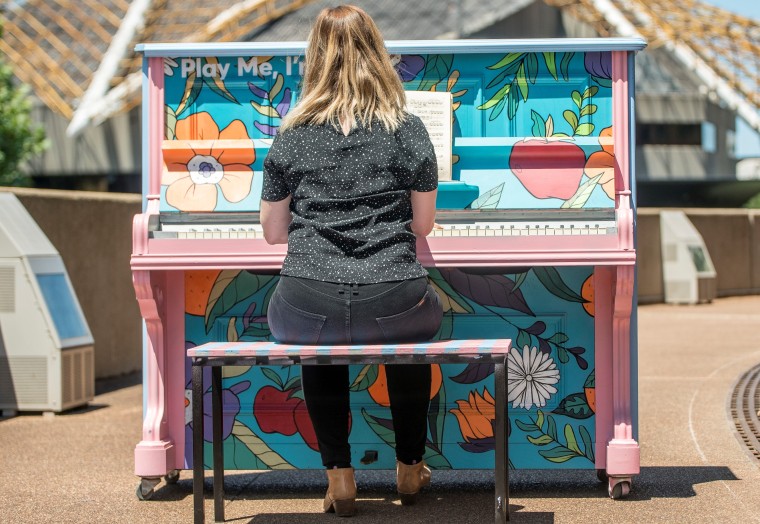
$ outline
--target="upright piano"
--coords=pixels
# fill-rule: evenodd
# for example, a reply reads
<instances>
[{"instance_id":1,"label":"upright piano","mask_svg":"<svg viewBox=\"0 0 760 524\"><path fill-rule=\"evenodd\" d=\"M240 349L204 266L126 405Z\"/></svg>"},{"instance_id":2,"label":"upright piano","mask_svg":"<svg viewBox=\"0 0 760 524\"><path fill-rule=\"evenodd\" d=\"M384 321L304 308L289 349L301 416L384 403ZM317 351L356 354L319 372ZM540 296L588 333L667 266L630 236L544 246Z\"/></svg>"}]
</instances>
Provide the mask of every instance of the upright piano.
<instances>
[{"instance_id":1,"label":"upright piano","mask_svg":"<svg viewBox=\"0 0 760 524\"><path fill-rule=\"evenodd\" d=\"M406 91L449 93L451 138L438 199L437 229L418 244L418 254L444 303L444 320L437 339L511 338L514 346L508 362L510 468L595 470L614 498L627 495L639 467L636 419L635 242L633 79L635 53L646 45L641 39L590 39L410 41L386 42ZM147 497L160 479L175 480L179 470L191 468L189 347L211 341L271 339L266 311L286 249L264 242L258 217L263 161L283 117L298 99L305 43L236 43L232 44L143 44L137 47L143 54L144 210L134 219L132 269L136 294L145 323L144 412L142 439L135 448L135 473L142 479L137 493ZM321 468L313 430L305 410L297 367L224 368L225 469ZM434 365L426 461L436 469L493 468L493 370L486 365ZM395 463L384 368L370 365L351 367L352 410L350 439L355 467L391 469Z\"/></svg>"}]
</instances>

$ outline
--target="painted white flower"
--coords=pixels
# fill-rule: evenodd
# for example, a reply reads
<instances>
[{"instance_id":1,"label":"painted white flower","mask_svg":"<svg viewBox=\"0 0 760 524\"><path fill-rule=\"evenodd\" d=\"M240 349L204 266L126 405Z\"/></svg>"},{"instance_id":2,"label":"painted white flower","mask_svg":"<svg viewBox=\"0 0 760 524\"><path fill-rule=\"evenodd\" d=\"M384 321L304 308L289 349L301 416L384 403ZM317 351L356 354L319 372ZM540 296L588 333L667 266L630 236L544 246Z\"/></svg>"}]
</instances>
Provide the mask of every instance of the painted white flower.
<instances>
[{"instance_id":1,"label":"painted white flower","mask_svg":"<svg viewBox=\"0 0 760 524\"><path fill-rule=\"evenodd\" d=\"M554 361L545 353L539 351L537 347L530 347L526 345L522 350L514 350L510 351L507 362L508 366L508 402L512 402L512 407L529 409L533 406L544 407L547 400L558 391L553 385L559 381L560 374Z\"/></svg>"}]
</instances>

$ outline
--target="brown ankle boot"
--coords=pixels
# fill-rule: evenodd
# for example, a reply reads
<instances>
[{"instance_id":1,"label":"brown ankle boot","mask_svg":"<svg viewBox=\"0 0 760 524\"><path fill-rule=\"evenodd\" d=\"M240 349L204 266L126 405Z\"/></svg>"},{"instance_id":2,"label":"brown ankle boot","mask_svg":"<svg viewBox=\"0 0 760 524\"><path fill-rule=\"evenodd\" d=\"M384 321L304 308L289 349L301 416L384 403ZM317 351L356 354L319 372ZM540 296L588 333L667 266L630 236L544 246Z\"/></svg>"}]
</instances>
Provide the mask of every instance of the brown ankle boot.
<instances>
[{"instance_id":1,"label":"brown ankle boot","mask_svg":"<svg viewBox=\"0 0 760 524\"><path fill-rule=\"evenodd\" d=\"M354 469L350 467L348 468L338 468L326 470L329 484L326 496L323 505L323 509L325 513L335 512L338 516L345 517L353 516L355 509L355 502L357 490L354 475Z\"/></svg>"},{"instance_id":2,"label":"brown ankle boot","mask_svg":"<svg viewBox=\"0 0 760 524\"><path fill-rule=\"evenodd\" d=\"M407 465L397 460L397 490L400 496L402 505L411 505L415 503L417 494L421 488L430 485L431 471L423 461L413 465Z\"/></svg>"}]
</instances>

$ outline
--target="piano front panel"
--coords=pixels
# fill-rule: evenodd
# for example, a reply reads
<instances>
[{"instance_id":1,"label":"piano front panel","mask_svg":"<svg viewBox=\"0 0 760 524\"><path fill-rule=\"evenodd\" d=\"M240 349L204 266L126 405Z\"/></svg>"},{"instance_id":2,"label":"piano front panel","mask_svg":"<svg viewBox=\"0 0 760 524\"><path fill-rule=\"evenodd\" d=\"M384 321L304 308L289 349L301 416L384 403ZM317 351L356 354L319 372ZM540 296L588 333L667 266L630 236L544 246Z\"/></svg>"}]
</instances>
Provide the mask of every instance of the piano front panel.
<instances>
[{"instance_id":1,"label":"piano front panel","mask_svg":"<svg viewBox=\"0 0 760 524\"><path fill-rule=\"evenodd\" d=\"M595 463L595 359L593 267L560 268L528 267L502 271L446 268L430 270L431 280L444 301L444 320L437 339L464 339L488 336L512 338L515 346L514 360L510 362L510 460L515 468L593 468ZM229 469L319 468L321 463L303 401L298 367L224 368L225 408L225 461ZM493 372L487 365L435 365L426 460L436 468L491 468L494 433L489 418L493 416ZM274 275L240 270L219 271L189 271L185 273L185 328L187 346L220 340L269 340L271 336L266 321L268 303L278 278ZM355 467L393 469L395 457L388 443L390 415L384 379L377 366L356 366L350 368L352 387L352 429L350 439ZM366 466L360 464L366 450L379 451L378 461ZM186 438L185 460L190 465L192 453ZM189 365L186 377L186 398L190 395ZM190 435L189 418L184 432Z\"/></svg>"}]
</instances>

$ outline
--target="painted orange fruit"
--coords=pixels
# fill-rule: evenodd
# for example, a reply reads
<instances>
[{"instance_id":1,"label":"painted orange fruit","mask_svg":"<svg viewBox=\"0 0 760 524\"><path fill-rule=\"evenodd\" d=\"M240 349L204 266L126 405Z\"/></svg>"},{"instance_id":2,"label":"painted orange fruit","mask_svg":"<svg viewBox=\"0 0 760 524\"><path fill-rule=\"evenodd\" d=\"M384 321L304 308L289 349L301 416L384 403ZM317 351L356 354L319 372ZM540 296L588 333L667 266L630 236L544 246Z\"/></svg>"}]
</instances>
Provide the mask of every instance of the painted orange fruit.
<instances>
[{"instance_id":1,"label":"painted orange fruit","mask_svg":"<svg viewBox=\"0 0 760 524\"><path fill-rule=\"evenodd\" d=\"M584 390L587 402L591 410L596 414L596 407L595 388L586 387Z\"/></svg>"},{"instance_id":2,"label":"painted orange fruit","mask_svg":"<svg viewBox=\"0 0 760 524\"><path fill-rule=\"evenodd\" d=\"M385 407L390 406L385 365L378 365L378 374L376 380L368 388L368 392L373 400L378 404ZM431 381L430 400L436 396L442 385L442 374L439 364L431 364Z\"/></svg>"},{"instance_id":3,"label":"painted orange fruit","mask_svg":"<svg viewBox=\"0 0 760 524\"><path fill-rule=\"evenodd\" d=\"M221 271L219 270L199 270L195 271L185 271L185 311L190 314L204 316L210 293L217 278Z\"/></svg>"},{"instance_id":4,"label":"painted orange fruit","mask_svg":"<svg viewBox=\"0 0 760 524\"><path fill-rule=\"evenodd\" d=\"M589 315L593 317L595 313L594 304L594 292L593 275L590 275L585 281L582 286L581 291L581 296L588 302L583 303L583 307Z\"/></svg>"}]
</instances>

